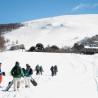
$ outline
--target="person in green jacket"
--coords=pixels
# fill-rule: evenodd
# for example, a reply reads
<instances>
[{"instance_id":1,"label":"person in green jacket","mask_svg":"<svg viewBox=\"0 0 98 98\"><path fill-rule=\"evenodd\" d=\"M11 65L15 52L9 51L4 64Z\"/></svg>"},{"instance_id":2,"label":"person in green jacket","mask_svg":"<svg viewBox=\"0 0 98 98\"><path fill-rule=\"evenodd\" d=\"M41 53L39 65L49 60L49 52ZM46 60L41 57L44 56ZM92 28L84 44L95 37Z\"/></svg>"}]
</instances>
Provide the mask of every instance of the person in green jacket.
<instances>
[{"instance_id":1,"label":"person in green jacket","mask_svg":"<svg viewBox=\"0 0 98 98\"><path fill-rule=\"evenodd\" d=\"M23 72L18 61L17 62L16 60L15 65L11 70L11 74L13 77L14 89L14 91L17 91L19 89L20 85L20 80L23 75Z\"/></svg>"}]
</instances>

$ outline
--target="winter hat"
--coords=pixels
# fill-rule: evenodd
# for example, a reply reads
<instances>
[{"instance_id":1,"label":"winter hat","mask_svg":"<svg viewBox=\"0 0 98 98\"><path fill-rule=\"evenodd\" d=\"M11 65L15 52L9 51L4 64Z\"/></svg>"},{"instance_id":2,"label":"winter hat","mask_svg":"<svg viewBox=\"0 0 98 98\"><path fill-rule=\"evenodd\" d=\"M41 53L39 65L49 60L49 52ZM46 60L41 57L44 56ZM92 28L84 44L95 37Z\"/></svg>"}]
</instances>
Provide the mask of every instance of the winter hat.
<instances>
[{"instance_id":1,"label":"winter hat","mask_svg":"<svg viewBox=\"0 0 98 98\"><path fill-rule=\"evenodd\" d=\"M16 60L15 66L19 66L19 62L17 61Z\"/></svg>"},{"instance_id":2,"label":"winter hat","mask_svg":"<svg viewBox=\"0 0 98 98\"><path fill-rule=\"evenodd\" d=\"M30 67L30 65L28 64L25 65L28 67Z\"/></svg>"}]
</instances>

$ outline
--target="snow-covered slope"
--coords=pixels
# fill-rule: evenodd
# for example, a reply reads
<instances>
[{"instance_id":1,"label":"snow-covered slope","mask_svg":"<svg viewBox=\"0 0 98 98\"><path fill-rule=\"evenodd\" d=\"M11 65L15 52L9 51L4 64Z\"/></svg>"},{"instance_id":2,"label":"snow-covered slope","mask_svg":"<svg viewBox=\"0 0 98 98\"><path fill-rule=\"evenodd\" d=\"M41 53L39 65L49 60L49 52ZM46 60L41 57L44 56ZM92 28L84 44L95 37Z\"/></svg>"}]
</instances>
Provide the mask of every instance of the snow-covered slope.
<instances>
[{"instance_id":1,"label":"snow-covered slope","mask_svg":"<svg viewBox=\"0 0 98 98\"><path fill-rule=\"evenodd\" d=\"M11 43L14 42L16 42L17 39L19 43L21 43L25 44L25 47L28 48L33 45L35 45L40 42L41 44L42 42L45 46L50 45L58 45L59 47L66 46L71 46L76 42L84 38L85 37L90 37L95 35L98 34L98 14L89 14L87 15L69 15L53 17L43 19L35 20L22 23L25 25L25 26L13 31L6 34L5 35L5 36L8 40L9 38Z\"/></svg>"},{"instance_id":2,"label":"snow-covered slope","mask_svg":"<svg viewBox=\"0 0 98 98\"><path fill-rule=\"evenodd\" d=\"M0 88L0 98L33 98L31 97L36 98L98 98L98 90L97 85L98 87L97 80L96 71L97 73L98 69L97 65L98 61L97 62L98 55L85 55L75 54L71 54L47 53L38 53L18 52L20 51L14 52L15 51L11 52L12 51L8 52L1 53L0 57L0 61L3 61L2 70L6 72L6 76L5 76L1 85L2 85L2 88ZM24 85L23 80L22 78L20 90L18 92L14 92L12 87L9 92L5 92L3 91L7 85L7 84L12 78L10 75L10 71L11 69L14 65L15 61L19 60L21 66L24 68L26 63L29 63L32 67L34 69L36 64L39 64L43 66L44 70L44 72L42 76L36 76L34 71L33 78L38 82L38 86L36 87L32 86L32 83L30 88L25 88ZM57 76L51 77L50 66L55 65L56 63L58 67L58 71Z\"/></svg>"}]
</instances>

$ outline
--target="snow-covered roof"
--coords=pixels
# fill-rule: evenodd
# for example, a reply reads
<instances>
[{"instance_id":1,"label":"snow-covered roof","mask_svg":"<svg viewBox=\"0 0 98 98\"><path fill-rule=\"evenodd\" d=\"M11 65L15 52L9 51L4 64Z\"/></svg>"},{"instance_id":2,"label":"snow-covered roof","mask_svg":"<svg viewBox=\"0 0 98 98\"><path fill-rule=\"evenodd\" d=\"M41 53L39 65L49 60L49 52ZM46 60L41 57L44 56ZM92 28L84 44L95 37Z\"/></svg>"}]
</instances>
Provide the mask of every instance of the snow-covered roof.
<instances>
[{"instance_id":1,"label":"snow-covered roof","mask_svg":"<svg viewBox=\"0 0 98 98\"><path fill-rule=\"evenodd\" d=\"M95 46L89 47L91 46L84 46L84 48L94 49L98 49L98 47L93 47Z\"/></svg>"}]
</instances>

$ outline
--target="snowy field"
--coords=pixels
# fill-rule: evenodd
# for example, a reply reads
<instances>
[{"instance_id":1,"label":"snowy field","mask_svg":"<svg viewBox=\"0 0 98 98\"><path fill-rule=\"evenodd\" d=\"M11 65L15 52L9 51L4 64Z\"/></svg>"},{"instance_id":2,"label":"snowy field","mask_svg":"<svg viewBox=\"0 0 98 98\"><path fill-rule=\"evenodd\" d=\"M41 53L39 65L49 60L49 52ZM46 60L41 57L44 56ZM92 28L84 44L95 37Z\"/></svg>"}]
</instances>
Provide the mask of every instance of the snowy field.
<instances>
[{"instance_id":1,"label":"snowy field","mask_svg":"<svg viewBox=\"0 0 98 98\"><path fill-rule=\"evenodd\" d=\"M0 53L0 62L1 60L3 64L2 66L2 70L6 72L6 76L4 78L3 76L2 88L0 88L0 98L41 98L98 98L97 77L98 60L97 62L98 55L82 55L78 54L56 53L35 53L16 51L8 52L10 51L6 52ZM31 83L31 87L29 88L25 88L24 85L23 78L21 81L21 85L20 90L15 92L13 91L13 87L7 92L1 91L4 90L10 80L12 80L10 73L11 68L14 66L15 62L15 61L19 61L21 66L24 67L26 63L28 63L32 66L33 70L37 64L39 64L43 66L44 72L42 76L36 76L35 73L35 71L32 77L38 82L38 86L36 87L34 87ZM51 77L50 67L56 64L58 67L58 71L57 76Z\"/></svg>"}]
</instances>

